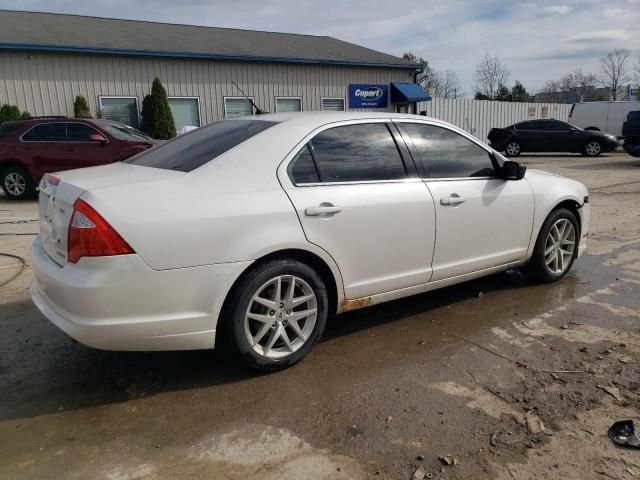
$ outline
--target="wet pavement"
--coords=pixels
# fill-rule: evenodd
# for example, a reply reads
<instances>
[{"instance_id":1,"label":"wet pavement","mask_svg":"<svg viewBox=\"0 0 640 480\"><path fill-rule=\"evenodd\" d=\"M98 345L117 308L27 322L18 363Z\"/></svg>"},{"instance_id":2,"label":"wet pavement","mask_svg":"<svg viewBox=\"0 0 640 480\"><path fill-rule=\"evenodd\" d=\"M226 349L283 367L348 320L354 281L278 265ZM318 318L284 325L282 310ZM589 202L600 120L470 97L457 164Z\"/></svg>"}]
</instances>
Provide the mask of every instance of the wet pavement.
<instances>
[{"instance_id":1,"label":"wet pavement","mask_svg":"<svg viewBox=\"0 0 640 480\"><path fill-rule=\"evenodd\" d=\"M169 478L245 479L362 478L409 479L420 465L434 478L513 479L546 478L595 479L640 477L639 453L617 447L605 436L610 423L630 417L640 422L640 160L616 153L590 160L576 155L519 157L532 168L540 168L575 178L588 185L593 212L587 252L563 281L542 285L528 283L516 270L332 318L323 339L303 362L288 370L270 375L256 375L216 352L119 353L94 350L75 343L40 316L28 297L30 274L28 247L37 228L35 202L10 202L0 196L0 252L26 258L26 268L14 257L0 256L0 284L19 275L0 289L0 478L99 478L122 479ZM437 458L449 452L456 462L448 466Z\"/></svg>"}]
</instances>

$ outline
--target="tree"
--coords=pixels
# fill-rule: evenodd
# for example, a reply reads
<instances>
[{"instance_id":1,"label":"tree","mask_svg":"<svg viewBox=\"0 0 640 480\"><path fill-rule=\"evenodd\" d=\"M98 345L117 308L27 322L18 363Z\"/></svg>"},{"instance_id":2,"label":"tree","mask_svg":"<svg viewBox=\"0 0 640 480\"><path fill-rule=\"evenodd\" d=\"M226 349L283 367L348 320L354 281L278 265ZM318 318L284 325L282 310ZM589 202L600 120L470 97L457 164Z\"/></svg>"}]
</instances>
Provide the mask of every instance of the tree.
<instances>
[{"instance_id":1,"label":"tree","mask_svg":"<svg viewBox=\"0 0 640 480\"><path fill-rule=\"evenodd\" d=\"M459 98L464 95L457 75L455 71L449 69L442 72L436 72L433 76L433 91L434 95L442 98L453 99Z\"/></svg>"},{"instance_id":2,"label":"tree","mask_svg":"<svg viewBox=\"0 0 640 480\"><path fill-rule=\"evenodd\" d=\"M421 72L416 75L416 83L424 89L428 91L432 91L434 84L434 78L433 72L429 64L429 62L422 57L417 56L411 52L407 52L403 54L403 58L411 63L421 65Z\"/></svg>"},{"instance_id":3,"label":"tree","mask_svg":"<svg viewBox=\"0 0 640 480\"><path fill-rule=\"evenodd\" d=\"M515 84L512 88L511 93L511 100L514 102L529 102L530 98L528 93L523 84L516 79Z\"/></svg>"},{"instance_id":4,"label":"tree","mask_svg":"<svg viewBox=\"0 0 640 480\"><path fill-rule=\"evenodd\" d=\"M496 57L492 57L487 51L476 67L476 73L474 86L474 90L481 93L485 96L494 99L499 86L507 83L510 73L506 66Z\"/></svg>"},{"instance_id":5,"label":"tree","mask_svg":"<svg viewBox=\"0 0 640 480\"><path fill-rule=\"evenodd\" d=\"M477 100L491 100L491 98L480 92L476 92L474 96L474 99Z\"/></svg>"},{"instance_id":6,"label":"tree","mask_svg":"<svg viewBox=\"0 0 640 480\"><path fill-rule=\"evenodd\" d=\"M0 108L0 123L18 120L31 118L31 114L26 111L22 112L16 105L3 104Z\"/></svg>"},{"instance_id":7,"label":"tree","mask_svg":"<svg viewBox=\"0 0 640 480\"><path fill-rule=\"evenodd\" d=\"M604 86L610 89L612 100L617 100L617 92L619 87L630 80L627 70L627 66L626 64L630 55L630 51L623 49L616 49L606 55L607 56L600 59L602 77L601 81Z\"/></svg>"},{"instance_id":8,"label":"tree","mask_svg":"<svg viewBox=\"0 0 640 480\"><path fill-rule=\"evenodd\" d=\"M501 84L498 88L495 95L494 99L497 101L501 101L508 102L512 101L512 97L510 92L509 90L505 85Z\"/></svg>"},{"instance_id":9,"label":"tree","mask_svg":"<svg viewBox=\"0 0 640 480\"><path fill-rule=\"evenodd\" d=\"M77 118L91 118L91 113L86 98L83 96L78 95L75 99L74 104L74 116Z\"/></svg>"},{"instance_id":10,"label":"tree","mask_svg":"<svg viewBox=\"0 0 640 480\"><path fill-rule=\"evenodd\" d=\"M153 138L158 139L169 139L176 136L176 129L174 119L167 100L166 92L159 78L155 77L152 86L151 94L146 96L143 100L141 130Z\"/></svg>"}]
</instances>

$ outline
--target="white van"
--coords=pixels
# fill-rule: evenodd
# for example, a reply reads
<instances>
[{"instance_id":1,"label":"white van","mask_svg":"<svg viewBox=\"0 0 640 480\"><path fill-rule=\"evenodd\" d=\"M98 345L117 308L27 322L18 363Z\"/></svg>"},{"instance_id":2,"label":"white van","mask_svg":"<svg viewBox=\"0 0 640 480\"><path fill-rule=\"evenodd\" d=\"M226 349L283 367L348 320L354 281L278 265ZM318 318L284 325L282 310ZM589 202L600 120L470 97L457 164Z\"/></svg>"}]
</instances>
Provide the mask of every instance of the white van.
<instances>
[{"instance_id":1,"label":"white van","mask_svg":"<svg viewBox=\"0 0 640 480\"><path fill-rule=\"evenodd\" d=\"M569 123L586 130L593 130L607 132L620 137L622 136L622 125L626 121L627 115L630 111L640 110L640 101L604 101L600 102L586 102L573 104L569 116Z\"/></svg>"}]
</instances>

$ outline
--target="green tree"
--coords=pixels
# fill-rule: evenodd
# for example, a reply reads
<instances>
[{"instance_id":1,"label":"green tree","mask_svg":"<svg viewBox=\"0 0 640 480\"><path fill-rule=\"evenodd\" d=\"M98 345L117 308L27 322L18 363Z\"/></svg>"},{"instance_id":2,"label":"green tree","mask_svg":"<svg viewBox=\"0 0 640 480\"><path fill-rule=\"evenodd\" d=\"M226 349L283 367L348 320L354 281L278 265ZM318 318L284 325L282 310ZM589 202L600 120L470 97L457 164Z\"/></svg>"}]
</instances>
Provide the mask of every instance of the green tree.
<instances>
[{"instance_id":1,"label":"green tree","mask_svg":"<svg viewBox=\"0 0 640 480\"><path fill-rule=\"evenodd\" d=\"M508 88L504 84L500 84L496 92L494 99L497 101L501 101L508 102L512 101L512 100L511 94Z\"/></svg>"},{"instance_id":2,"label":"green tree","mask_svg":"<svg viewBox=\"0 0 640 480\"><path fill-rule=\"evenodd\" d=\"M477 100L491 100L491 98L479 91L475 93L474 99Z\"/></svg>"},{"instance_id":3,"label":"green tree","mask_svg":"<svg viewBox=\"0 0 640 480\"><path fill-rule=\"evenodd\" d=\"M91 115L90 109L87 102L86 97L78 95L75 99L74 104L74 116L77 118L92 118Z\"/></svg>"},{"instance_id":4,"label":"green tree","mask_svg":"<svg viewBox=\"0 0 640 480\"><path fill-rule=\"evenodd\" d=\"M166 92L159 78L156 77L153 82L151 94L146 96L143 100L141 130L153 138L158 139L169 139L175 137L176 133L176 129L174 119L168 103Z\"/></svg>"},{"instance_id":5,"label":"green tree","mask_svg":"<svg viewBox=\"0 0 640 480\"><path fill-rule=\"evenodd\" d=\"M512 102L529 102L529 95L524 86L520 82L516 80L511 92Z\"/></svg>"},{"instance_id":6,"label":"green tree","mask_svg":"<svg viewBox=\"0 0 640 480\"><path fill-rule=\"evenodd\" d=\"M4 104L0 109L0 123L8 121L12 121L19 120L22 114L19 108L14 105Z\"/></svg>"}]
</instances>

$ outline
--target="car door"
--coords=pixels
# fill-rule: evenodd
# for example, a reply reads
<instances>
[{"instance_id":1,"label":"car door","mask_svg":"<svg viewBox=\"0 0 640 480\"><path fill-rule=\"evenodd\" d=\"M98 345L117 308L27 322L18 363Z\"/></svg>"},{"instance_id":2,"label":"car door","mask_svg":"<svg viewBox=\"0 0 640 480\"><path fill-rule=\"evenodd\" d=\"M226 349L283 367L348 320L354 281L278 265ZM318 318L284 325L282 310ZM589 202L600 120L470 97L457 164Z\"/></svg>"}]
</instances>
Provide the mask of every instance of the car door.
<instances>
[{"instance_id":1,"label":"car door","mask_svg":"<svg viewBox=\"0 0 640 480\"><path fill-rule=\"evenodd\" d=\"M575 152L580 150L580 132L567 123L555 120L549 120L544 122L544 127L547 133L549 146L549 151L558 152Z\"/></svg>"},{"instance_id":2,"label":"car door","mask_svg":"<svg viewBox=\"0 0 640 480\"><path fill-rule=\"evenodd\" d=\"M483 270L521 260L525 257L531 238L534 208L534 199L532 191L526 180L510 181L499 178L496 169L497 162L488 148L463 131L439 124L403 121L398 123L406 138L419 170L435 202L436 220L436 239L432 266L433 272L432 281L440 280Z\"/></svg>"},{"instance_id":3,"label":"car door","mask_svg":"<svg viewBox=\"0 0 640 480\"><path fill-rule=\"evenodd\" d=\"M67 126L67 137L65 145L69 163L69 168L80 168L101 165L113 162L115 160L112 146L106 136L91 126L84 123L76 122L70 122L66 124ZM97 141L91 138L92 135L99 135L105 141Z\"/></svg>"},{"instance_id":4,"label":"car door","mask_svg":"<svg viewBox=\"0 0 640 480\"><path fill-rule=\"evenodd\" d=\"M64 143L66 138L66 125L62 122L44 122L36 125L22 135L20 139L20 144L19 148L24 156L31 158L39 177L45 173L68 169L68 158Z\"/></svg>"},{"instance_id":5,"label":"car door","mask_svg":"<svg viewBox=\"0 0 640 480\"><path fill-rule=\"evenodd\" d=\"M516 124L517 137L521 143L522 151L537 152L547 151L548 146L547 143L546 133L542 127L541 121L527 121Z\"/></svg>"},{"instance_id":6,"label":"car door","mask_svg":"<svg viewBox=\"0 0 640 480\"><path fill-rule=\"evenodd\" d=\"M337 263L342 276L346 297L350 299L391 291L426 283L431 275L431 265L435 236L434 204L428 190L416 173L403 141L394 127L383 120L364 122L344 122L320 129L311 134L285 162L279 173L280 180L295 208L307 239L329 253Z\"/></svg>"}]
</instances>

